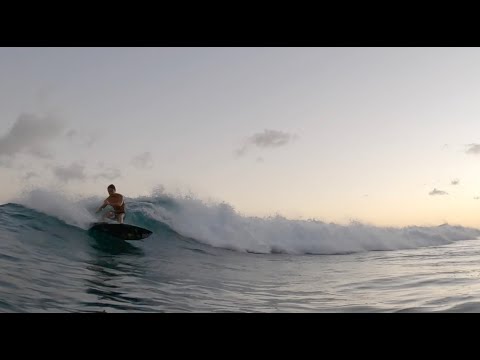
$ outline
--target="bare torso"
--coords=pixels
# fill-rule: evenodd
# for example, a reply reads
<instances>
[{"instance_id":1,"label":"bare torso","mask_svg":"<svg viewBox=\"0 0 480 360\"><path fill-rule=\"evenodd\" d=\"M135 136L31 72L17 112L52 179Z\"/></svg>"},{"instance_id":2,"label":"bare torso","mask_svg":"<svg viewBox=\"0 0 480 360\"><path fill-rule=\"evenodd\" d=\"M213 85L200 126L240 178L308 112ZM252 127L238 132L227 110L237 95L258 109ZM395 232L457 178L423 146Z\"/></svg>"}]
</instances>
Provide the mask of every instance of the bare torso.
<instances>
[{"instance_id":1,"label":"bare torso","mask_svg":"<svg viewBox=\"0 0 480 360\"><path fill-rule=\"evenodd\" d=\"M125 206L124 199L123 195L122 195L118 193L115 193L111 195L105 200L108 205L112 206L112 207L117 215L118 214L125 213Z\"/></svg>"}]
</instances>

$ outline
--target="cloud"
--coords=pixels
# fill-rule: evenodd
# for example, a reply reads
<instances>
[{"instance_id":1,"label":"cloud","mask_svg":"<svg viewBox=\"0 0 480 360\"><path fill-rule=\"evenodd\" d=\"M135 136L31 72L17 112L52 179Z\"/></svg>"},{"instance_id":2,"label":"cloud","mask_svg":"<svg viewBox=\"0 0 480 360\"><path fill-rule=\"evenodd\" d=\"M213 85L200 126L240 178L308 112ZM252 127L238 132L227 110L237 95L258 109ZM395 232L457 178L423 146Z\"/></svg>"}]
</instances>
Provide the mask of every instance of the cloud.
<instances>
[{"instance_id":1,"label":"cloud","mask_svg":"<svg viewBox=\"0 0 480 360\"><path fill-rule=\"evenodd\" d=\"M439 195L448 195L448 193L444 191L440 190L438 190L435 188L433 188L435 189L428 194L432 196Z\"/></svg>"},{"instance_id":2,"label":"cloud","mask_svg":"<svg viewBox=\"0 0 480 360\"><path fill-rule=\"evenodd\" d=\"M52 140L59 136L63 130L64 124L57 119L48 116L42 117L32 114L21 114L17 119L8 133L0 138L0 155L12 156L18 153L27 153L40 158L50 158L53 156L48 150L46 146Z\"/></svg>"},{"instance_id":3,"label":"cloud","mask_svg":"<svg viewBox=\"0 0 480 360\"><path fill-rule=\"evenodd\" d=\"M100 134L98 132L94 132L89 134L81 134L77 131L73 129L71 129L65 134L69 139L71 141L76 141L78 145L86 147L91 147L100 138Z\"/></svg>"},{"instance_id":4,"label":"cloud","mask_svg":"<svg viewBox=\"0 0 480 360\"><path fill-rule=\"evenodd\" d=\"M109 168L111 169L106 169L104 172L96 174L96 175L92 177L95 179L103 178L107 180L113 180L122 176L121 173L122 172L118 169Z\"/></svg>"},{"instance_id":5,"label":"cloud","mask_svg":"<svg viewBox=\"0 0 480 360\"><path fill-rule=\"evenodd\" d=\"M139 169L148 169L153 167L153 160L152 156L150 152L145 152L133 158L131 162L133 166Z\"/></svg>"},{"instance_id":6,"label":"cloud","mask_svg":"<svg viewBox=\"0 0 480 360\"><path fill-rule=\"evenodd\" d=\"M257 157L256 161L259 163L264 163L264 161L263 157Z\"/></svg>"},{"instance_id":7,"label":"cloud","mask_svg":"<svg viewBox=\"0 0 480 360\"><path fill-rule=\"evenodd\" d=\"M112 181L122 176L120 169L110 168L104 168L97 173L91 176L87 176L85 172L85 166L78 162L75 162L68 166L57 166L53 168L53 172L56 177L62 181L66 183L70 181L77 180L85 180L92 179L96 180L101 178Z\"/></svg>"},{"instance_id":8,"label":"cloud","mask_svg":"<svg viewBox=\"0 0 480 360\"><path fill-rule=\"evenodd\" d=\"M68 182L72 180L85 180L86 176L84 172L85 168L84 166L77 163L72 163L70 166L66 167L58 166L53 169L53 171L56 177L65 182Z\"/></svg>"},{"instance_id":9,"label":"cloud","mask_svg":"<svg viewBox=\"0 0 480 360\"><path fill-rule=\"evenodd\" d=\"M66 135L68 138L72 138L76 136L77 135L77 131L72 129L70 130L66 133Z\"/></svg>"},{"instance_id":10,"label":"cloud","mask_svg":"<svg viewBox=\"0 0 480 360\"><path fill-rule=\"evenodd\" d=\"M270 130L266 129L263 133L255 134L250 138L250 142L256 146L265 148L270 147L278 147L283 146L287 144L293 139L294 135L275 130Z\"/></svg>"},{"instance_id":11,"label":"cloud","mask_svg":"<svg viewBox=\"0 0 480 360\"><path fill-rule=\"evenodd\" d=\"M46 159L53 159L54 157L53 153L46 147L39 145L40 146L35 146L31 148L31 150L30 154L35 156L39 158Z\"/></svg>"},{"instance_id":12,"label":"cloud","mask_svg":"<svg viewBox=\"0 0 480 360\"><path fill-rule=\"evenodd\" d=\"M480 154L480 144L468 144L467 147L468 149L466 151L467 154Z\"/></svg>"},{"instance_id":13,"label":"cloud","mask_svg":"<svg viewBox=\"0 0 480 360\"><path fill-rule=\"evenodd\" d=\"M28 180L33 177L37 177L40 176L36 173L32 171L28 171L30 172L27 172L23 178L24 180Z\"/></svg>"},{"instance_id":14,"label":"cloud","mask_svg":"<svg viewBox=\"0 0 480 360\"><path fill-rule=\"evenodd\" d=\"M100 136L101 135L97 134L93 133L95 134L90 134L88 135L83 143L83 145L90 148L95 143L96 143Z\"/></svg>"},{"instance_id":15,"label":"cloud","mask_svg":"<svg viewBox=\"0 0 480 360\"><path fill-rule=\"evenodd\" d=\"M455 179L451 181L451 185L458 185L459 184L459 180L457 179Z\"/></svg>"},{"instance_id":16,"label":"cloud","mask_svg":"<svg viewBox=\"0 0 480 360\"><path fill-rule=\"evenodd\" d=\"M242 148L235 150L234 154L238 157L240 157L244 155L245 155L245 154L247 150L247 146L245 144Z\"/></svg>"},{"instance_id":17,"label":"cloud","mask_svg":"<svg viewBox=\"0 0 480 360\"><path fill-rule=\"evenodd\" d=\"M13 163L11 158L9 157L0 155L0 166L6 168L11 168L13 167Z\"/></svg>"},{"instance_id":18,"label":"cloud","mask_svg":"<svg viewBox=\"0 0 480 360\"><path fill-rule=\"evenodd\" d=\"M239 149L234 151L235 155L239 157L245 155L248 148L253 146L264 149L267 148L276 148L284 146L296 139L297 137L296 135L276 130L265 129L262 133L257 133L249 137L244 145Z\"/></svg>"},{"instance_id":19,"label":"cloud","mask_svg":"<svg viewBox=\"0 0 480 360\"><path fill-rule=\"evenodd\" d=\"M475 200L479 200L480 198L480 197L476 196L478 197L474 197Z\"/></svg>"}]
</instances>

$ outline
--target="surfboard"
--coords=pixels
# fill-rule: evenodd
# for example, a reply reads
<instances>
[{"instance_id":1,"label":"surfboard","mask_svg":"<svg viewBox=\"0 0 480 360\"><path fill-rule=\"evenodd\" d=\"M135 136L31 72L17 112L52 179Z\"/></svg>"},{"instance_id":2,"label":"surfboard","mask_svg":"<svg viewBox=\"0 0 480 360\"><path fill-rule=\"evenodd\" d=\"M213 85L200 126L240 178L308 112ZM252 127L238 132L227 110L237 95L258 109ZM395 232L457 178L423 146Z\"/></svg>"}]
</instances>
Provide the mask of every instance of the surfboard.
<instances>
[{"instance_id":1,"label":"surfboard","mask_svg":"<svg viewBox=\"0 0 480 360\"><path fill-rule=\"evenodd\" d=\"M91 232L102 233L123 239L124 240L139 240L148 238L152 233L151 231L137 226L126 224L99 223L98 223L94 223L89 230Z\"/></svg>"}]
</instances>

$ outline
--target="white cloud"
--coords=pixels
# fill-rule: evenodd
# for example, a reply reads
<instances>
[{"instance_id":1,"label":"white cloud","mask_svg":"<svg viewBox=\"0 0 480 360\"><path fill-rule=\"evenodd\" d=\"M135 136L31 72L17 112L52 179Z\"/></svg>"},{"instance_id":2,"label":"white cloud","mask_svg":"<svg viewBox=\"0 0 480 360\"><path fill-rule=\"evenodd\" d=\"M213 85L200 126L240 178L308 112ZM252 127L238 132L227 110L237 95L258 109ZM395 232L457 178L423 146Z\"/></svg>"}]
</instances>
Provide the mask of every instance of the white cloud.
<instances>
[{"instance_id":1,"label":"white cloud","mask_svg":"<svg viewBox=\"0 0 480 360\"><path fill-rule=\"evenodd\" d=\"M5 168L9 168L13 167L13 163L11 158L3 155L4 156L0 155L0 166Z\"/></svg>"},{"instance_id":2,"label":"white cloud","mask_svg":"<svg viewBox=\"0 0 480 360\"><path fill-rule=\"evenodd\" d=\"M0 155L12 156L18 153L27 153L39 158L51 158L52 156L46 145L60 135L65 125L57 119L48 116L42 117L32 114L21 114L13 125L9 132L0 138Z\"/></svg>"},{"instance_id":3,"label":"white cloud","mask_svg":"<svg viewBox=\"0 0 480 360\"><path fill-rule=\"evenodd\" d=\"M434 190L433 190L428 194L432 196L439 195L448 195L448 193L444 191L440 190L437 190L435 187Z\"/></svg>"},{"instance_id":4,"label":"white cloud","mask_svg":"<svg viewBox=\"0 0 480 360\"><path fill-rule=\"evenodd\" d=\"M60 166L54 167L53 171L56 177L65 182L68 182L72 180L85 180L86 178L84 165L83 165L76 163L72 163L71 165L67 167Z\"/></svg>"},{"instance_id":5,"label":"white cloud","mask_svg":"<svg viewBox=\"0 0 480 360\"><path fill-rule=\"evenodd\" d=\"M246 154L247 148L247 146L246 145L241 148L234 151L235 156L240 157Z\"/></svg>"},{"instance_id":6,"label":"white cloud","mask_svg":"<svg viewBox=\"0 0 480 360\"><path fill-rule=\"evenodd\" d=\"M237 157L244 156L248 148L253 146L259 148L275 148L285 146L297 138L296 135L276 130L265 129L262 133L257 133L249 137L244 145L239 149L234 152Z\"/></svg>"},{"instance_id":7,"label":"white cloud","mask_svg":"<svg viewBox=\"0 0 480 360\"><path fill-rule=\"evenodd\" d=\"M148 169L153 167L153 160L152 156L150 152L145 152L133 158L131 162L133 166L139 169Z\"/></svg>"},{"instance_id":8,"label":"white cloud","mask_svg":"<svg viewBox=\"0 0 480 360\"><path fill-rule=\"evenodd\" d=\"M70 130L66 133L66 135L68 138L72 138L76 136L77 135L77 131L72 129Z\"/></svg>"},{"instance_id":9,"label":"white cloud","mask_svg":"<svg viewBox=\"0 0 480 360\"><path fill-rule=\"evenodd\" d=\"M93 132L89 134L82 134L77 131L73 129L71 129L65 134L69 139L71 141L75 141L76 144L85 147L90 147L97 142L101 135L97 132Z\"/></svg>"},{"instance_id":10,"label":"white cloud","mask_svg":"<svg viewBox=\"0 0 480 360\"><path fill-rule=\"evenodd\" d=\"M97 174L93 177L94 179L103 178L107 180L111 180L112 181L122 176L121 173L122 172L118 169L109 168L102 172Z\"/></svg>"},{"instance_id":11,"label":"white cloud","mask_svg":"<svg viewBox=\"0 0 480 360\"><path fill-rule=\"evenodd\" d=\"M250 143L251 143L259 147L267 148L268 147L278 147L283 146L289 143L294 137L294 135L275 130L270 130L266 129L263 133L254 134L250 139Z\"/></svg>"},{"instance_id":12,"label":"white cloud","mask_svg":"<svg viewBox=\"0 0 480 360\"><path fill-rule=\"evenodd\" d=\"M467 147L466 153L469 154L480 154L480 144L468 144Z\"/></svg>"},{"instance_id":13,"label":"white cloud","mask_svg":"<svg viewBox=\"0 0 480 360\"><path fill-rule=\"evenodd\" d=\"M27 172L23 178L23 179L28 181L28 180L33 177L37 177L40 176L36 173L32 171L28 171L30 172Z\"/></svg>"}]
</instances>

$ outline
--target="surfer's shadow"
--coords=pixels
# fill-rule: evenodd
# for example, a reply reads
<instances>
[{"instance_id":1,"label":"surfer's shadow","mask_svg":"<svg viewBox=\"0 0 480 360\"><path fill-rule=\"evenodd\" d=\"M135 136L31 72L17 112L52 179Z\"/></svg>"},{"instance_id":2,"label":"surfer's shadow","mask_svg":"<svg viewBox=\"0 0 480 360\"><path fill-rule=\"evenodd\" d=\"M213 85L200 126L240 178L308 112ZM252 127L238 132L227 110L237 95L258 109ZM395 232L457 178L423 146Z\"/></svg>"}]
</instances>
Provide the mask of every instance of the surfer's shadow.
<instances>
[{"instance_id":1,"label":"surfer's shadow","mask_svg":"<svg viewBox=\"0 0 480 360\"><path fill-rule=\"evenodd\" d=\"M90 244L92 248L103 252L109 255L136 255L141 256L146 255L142 249L130 244L126 242L119 243L118 241L114 240L114 241L102 239L93 239Z\"/></svg>"},{"instance_id":2,"label":"surfer's shadow","mask_svg":"<svg viewBox=\"0 0 480 360\"><path fill-rule=\"evenodd\" d=\"M108 254L113 255L122 255L127 254L144 256L144 251L140 248L131 244L127 241L111 236L107 234L95 232L90 231L88 234L90 239L90 244L94 249L99 250ZM137 240L137 243L141 243L141 240Z\"/></svg>"}]
</instances>

